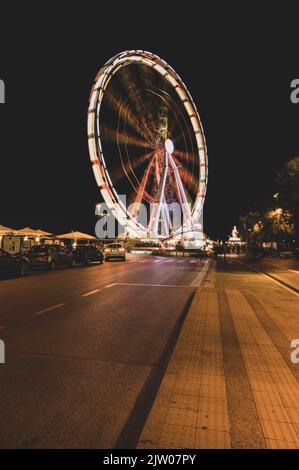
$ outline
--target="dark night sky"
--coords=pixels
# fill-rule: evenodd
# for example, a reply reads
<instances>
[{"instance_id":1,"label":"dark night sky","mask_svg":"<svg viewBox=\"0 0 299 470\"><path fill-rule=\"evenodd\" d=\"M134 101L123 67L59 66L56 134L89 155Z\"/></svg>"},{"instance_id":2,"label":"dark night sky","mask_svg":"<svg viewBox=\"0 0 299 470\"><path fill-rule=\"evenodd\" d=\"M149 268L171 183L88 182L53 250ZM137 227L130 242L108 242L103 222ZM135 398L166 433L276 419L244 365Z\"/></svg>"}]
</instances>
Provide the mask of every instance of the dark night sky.
<instances>
[{"instance_id":1,"label":"dark night sky","mask_svg":"<svg viewBox=\"0 0 299 470\"><path fill-rule=\"evenodd\" d=\"M115 4L114 8L104 10L98 1L92 9L71 7L68 12L57 9L26 10L1 15L0 76L6 83L7 103L0 106L0 153L1 157L0 182L0 224L20 228L26 225L58 232L74 228L92 232L95 224L94 207L99 198L89 159L86 134L86 113L89 91L97 71L112 55L127 49L146 49L159 55L175 69L187 85L199 110L207 140L209 160L209 181L207 201L205 209L205 231L213 237L226 235L237 221L240 213L247 211L257 199L272 193L274 176L284 161L299 154L299 134L298 129L299 107L290 103L290 81L299 78L295 12L274 8L266 11L227 7L220 10L215 1L213 12L202 9L194 10L194 5L202 2L184 1L180 10L174 10L172 2L164 2L161 10L161 2L142 3L128 2L121 9Z\"/></svg>"}]
</instances>

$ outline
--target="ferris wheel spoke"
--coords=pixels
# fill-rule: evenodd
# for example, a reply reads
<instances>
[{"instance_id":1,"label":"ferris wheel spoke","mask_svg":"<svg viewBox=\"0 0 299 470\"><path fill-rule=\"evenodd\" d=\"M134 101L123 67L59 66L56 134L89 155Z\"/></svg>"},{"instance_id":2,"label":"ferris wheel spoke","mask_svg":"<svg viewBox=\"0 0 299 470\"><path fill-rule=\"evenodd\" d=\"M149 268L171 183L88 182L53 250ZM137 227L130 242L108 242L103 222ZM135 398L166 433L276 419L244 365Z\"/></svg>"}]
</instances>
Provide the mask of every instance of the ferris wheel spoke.
<instances>
[{"instance_id":1,"label":"ferris wheel spoke","mask_svg":"<svg viewBox=\"0 0 299 470\"><path fill-rule=\"evenodd\" d=\"M149 143L154 144L154 137L148 125L149 122L152 122L153 116L152 118L150 107L145 104L145 96L141 97L139 93L135 93L131 90L128 90L127 95L128 97L126 102L125 111L123 114L124 119L127 119L131 126L145 138Z\"/></svg>"},{"instance_id":2,"label":"ferris wheel spoke","mask_svg":"<svg viewBox=\"0 0 299 470\"><path fill-rule=\"evenodd\" d=\"M188 188L191 188L192 190L196 190L197 184L195 181L195 175L196 171L198 168L198 166L194 165L194 161L192 158L193 154L180 153L182 154L179 158L177 152L174 152L173 157L173 159L176 165L180 172L181 178Z\"/></svg>"},{"instance_id":3,"label":"ferris wheel spoke","mask_svg":"<svg viewBox=\"0 0 299 470\"><path fill-rule=\"evenodd\" d=\"M148 128L145 123L145 122L137 118L136 115L131 109L127 108L126 113L124 119L125 123L130 125L131 128L141 136L142 136L145 141L147 142L148 146L149 147L153 148L154 147L153 143L154 143L151 133L150 133Z\"/></svg>"},{"instance_id":4,"label":"ferris wheel spoke","mask_svg":"<svg viewBox=\"0 0 299 470\"><path fill-rule=\"evenodd\" d=\"M173 157L173 159L179 171L182 165L184 170L180 171L180 175L183 182L187 187L192 189L192 191L196 192L198 187L198 182L195 177L194 172L194 166L193 164L193 169L191 172L186 166L182 164L181 160L177 158L177 152L174 152ZM185 152L183 156L186 156ZM192 156L192 154L189 155Z\"/></svg>"},{"instance_id":5,"label":"ferris wheel spoke","mask_svg":"<svg viewBox=\"0 0 299 470\"><path fill-rule=\"evenodd\" d=\"M118 142L119 144L126 145L134 146L138 147L149 148L149 144L148 143L145 139L141 139L129 134L126 132L118 132L114 129L106 127L107 126L102 126L101 129L101 134L107 142Z\"/></svg>"},{"instance_id":6,"label":"ferris wheel spoke","mask_svg":"<svg viewBox=\"0 0 299 470\"><path fill-rule=\"evenodd\" d=\"M149 97L151 96L150 90L152 86L150 78L146 72L147 69L140 68L140 75L138 78L130 72L130 68L127 67L125 71L123 82L123 86L126 87L129 85L127 92L129 107L134 117L138 117L139 123L139 129L144 131L143 132L147 135L150 142L154 143L154 134L148 124L154 122L155 118L155 114L151 105ZM136 83L136 77L143 85L142 87L134 86L132 85Z\"/></svg>"},{"instance_id":7,"label":"ferris wheel spoke","mask_svg":"<svg viewBox=\"0 0 299 470\"><path fill-rule=\"evenodd\" d=\"M107 99L109 103L111 109L118 115L118 122L122 121L125 125L129 124L132 129L147 142L149 148L152 144L150 137L146 131L146 126L137 118L138 114L134 113L128 104L124 104L122 98L119 94L107 92Z\"/></svg>"},{"instance_id":8,"label":"ferris wheel spoke","mask_svg":"<svg viewBox=\"0 0 299 470\"><path fill-rule=\"evenodd\" d=\"M181 162L187 163L190 159L190 161L194 161L194 153L190 152L184 151L175 150L173 154L174 157Z\"/></svg>"},{"instance_id":9,"label":"ferris wheel spoke","mask_svg":"<svg viewBox=\"0 0 299 470\"><path fill-rule=\"evenodd\" d=\"M139 167L147 160L151 158L151 155L155 152L153 151L149 153L145 153L136 158L132 161L128 159L124 161L123 159L122 162L122 167L124 172L126 176L129 180L133 188L136 190L136 186L138 188L140 179L137 177L136 172Z\"/></svg>"},{"instance_id":10,"label":"ferris wheel spoke","mask_svg":"<svg viewBox=\"0 0 299 470\"><path fill-rule=\"evenodd\" d=\"M155 158L155 153L150 160L150 161L146 169L144 174L136 196L135 201L136 204L140 204L144 197L144 195L148 181L149 175L151 170L152 170Z\"/></svg>"},{"instance_id":11,"label":"ferris wheel spoke","mask_svg":"<svg viewBox=\"0 0 299 470\"><path fill-rule=\"evenodd\" d=\"M196 181L195 182L194 177L192 173L187 171L183 171L185 172L181 172L180 175L182 181L185 186L186 187L190 189L190 188L194 191L196 191L198 187L198 185Z\"/></svg>"},{"instance_id":12,"label":"ferris wheel spoke","mask_svg":"<svg viewBox=\"0 0 299 470\"><path fill-rule=\"evenodd\" d=\"M174 136L174 140L176 145L177 145L183 142L185 143L188 139L189 141L191 137L190 129L188 129L187 125L185 126L180 126L180 130L179 133Z\"/></svg>"}]
</instances>

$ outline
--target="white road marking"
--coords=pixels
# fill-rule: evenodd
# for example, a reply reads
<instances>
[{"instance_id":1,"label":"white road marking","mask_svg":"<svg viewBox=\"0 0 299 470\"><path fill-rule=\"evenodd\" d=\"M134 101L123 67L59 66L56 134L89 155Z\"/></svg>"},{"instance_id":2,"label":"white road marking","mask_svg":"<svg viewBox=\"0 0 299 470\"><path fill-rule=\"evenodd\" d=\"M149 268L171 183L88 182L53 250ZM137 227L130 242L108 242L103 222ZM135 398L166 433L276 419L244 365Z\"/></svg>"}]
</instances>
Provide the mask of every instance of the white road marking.
<instances>
[{"instance_id":1,"label":"white road marking","mask_svg":"<svg viewBox=\"0 0 299 470\"><path fill-rule=\"evenodd\" d=\"M158 284L154 284L136 283L117 283L113 285L124 286L133 286L152 287L168 287L175 288L182 287L184 288L189 287L191 286L181 285Z\"/></svg>"},{"instance_id":2,"label":"white road marking","mask_svg":"<svg viewBox=\"0 0 299 470\"><path fill-rule=\"evenodd\" d=\"M82 297L86 297L96 294L100 292L104 289L106 289L112 287L116 285L117 284L114 283L110 284L106 286L105 286L101 289L96 289L81 295Z\"/></svg>"},{"instance_id":3,"label":"white road marking","mask_svg":"<svg viewBox=\"0 0 299 470\"><path fill-rule=\"evenodd\" d=\"M200 287L205 276L209 268L209 262L207 261L205 261L202 268L191 283L191 287Z\"/></svg>"},{"instance_id":4,"label":"white road marking","mask_svg":"<svg viewBox=\"0 0 299 470\"><path fill-rule=\"evenodd\" d=\"M293 272L294 273L299 274L299 271L290 269L289 271Z\"/></svg>"},{"instance_id":5,"label":"white road marking","mask_svg":"<svg viewBox=\"0 0 299 470\"><path fill-rule=\"evenodd\" d=\"M82 294L82 297L87 297L89 296L97 293L100 292L100 289L95 289L97 290L94 290L84 294Z\"/></svg>"},{"instance_id":6,"label":"white road marking","mask_svg":"<svg viewBox=\"0 0 299 470\"><path fill-rule=\"evenodd\" d=\"M155 260L152 262L158 263L163 261L165 260L158 259L156 260Z\"/></svg>"},{"instance_id":7,"label":"white road marking","mask_svg":"<svg viewBox=\"0 0 299 470\"><path fill-rule=\"evenodd\" d=\"M169 263L175 261L173 260L166 260L168 261L164 261L164 263Z\"/></svg>"},{"instance_id":8,"label":"white road marking","mask_svg":"<svg viewBox=\"0 0 299 470\"><path fill-rule=\"evenodd\" d=\"M194 260L190 260L190 263L196 263L196 261Z\"/></svg>"},{"instance_id":9,"label":"white road marking","mask_svg":"<svg viewBox=\"0 0 299 470\"><path fill-rule=\"evenodd\" d=\"M40 315L46 313L55 309L57 309L65 305L65 303L60 303L39 311L34 314L36 315Z\"/></svg>"}]
</instances>

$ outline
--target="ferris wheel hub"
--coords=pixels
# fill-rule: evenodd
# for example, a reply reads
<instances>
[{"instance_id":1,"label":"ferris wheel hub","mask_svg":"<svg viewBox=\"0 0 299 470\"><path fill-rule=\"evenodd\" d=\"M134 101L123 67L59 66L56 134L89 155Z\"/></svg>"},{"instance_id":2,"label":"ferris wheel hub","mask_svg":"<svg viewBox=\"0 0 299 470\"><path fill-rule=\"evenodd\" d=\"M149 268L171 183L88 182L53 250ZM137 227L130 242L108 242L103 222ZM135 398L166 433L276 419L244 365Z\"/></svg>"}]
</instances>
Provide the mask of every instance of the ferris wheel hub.
<instances>
[{"instance_id":1,"label":"ferris wheel hub","mask_svg":"<svg viewBox=\"0 0 299 470\"><path fill-rule=\"evenodd\" d=\"M174 150L174 145L171 139L169 139L169 138L165 140L165 149L167 153L172 154Z\"/></svg>"}]
</instances>

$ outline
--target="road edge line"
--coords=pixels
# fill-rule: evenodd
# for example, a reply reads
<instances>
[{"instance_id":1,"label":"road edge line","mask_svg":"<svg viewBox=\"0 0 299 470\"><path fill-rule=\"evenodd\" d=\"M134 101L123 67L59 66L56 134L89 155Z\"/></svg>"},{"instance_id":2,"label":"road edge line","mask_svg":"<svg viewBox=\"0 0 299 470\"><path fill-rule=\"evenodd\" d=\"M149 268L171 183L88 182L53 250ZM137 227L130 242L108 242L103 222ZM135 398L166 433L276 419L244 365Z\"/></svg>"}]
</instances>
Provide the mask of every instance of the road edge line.
<instances>
[{"instance_id":1,"label":"road edge line","mask_svg":"<svg viewBox=\"0 0 299 470\"><path fill-rule=\"evenodd\" d=\"M270 278L273 281L293 294L299 297L299 289L275 277L274 275L267 272L261 271L251 266L244 262L241 264L243 264L253 271L257 273L265 276Z\"/></svg>"}]
</instances>

